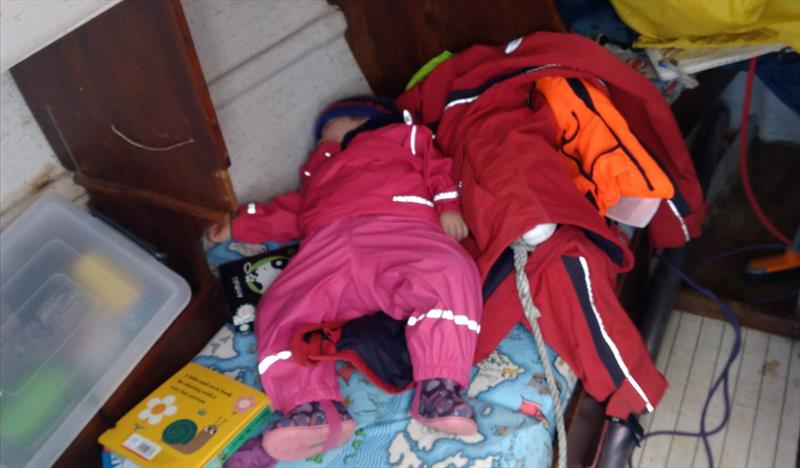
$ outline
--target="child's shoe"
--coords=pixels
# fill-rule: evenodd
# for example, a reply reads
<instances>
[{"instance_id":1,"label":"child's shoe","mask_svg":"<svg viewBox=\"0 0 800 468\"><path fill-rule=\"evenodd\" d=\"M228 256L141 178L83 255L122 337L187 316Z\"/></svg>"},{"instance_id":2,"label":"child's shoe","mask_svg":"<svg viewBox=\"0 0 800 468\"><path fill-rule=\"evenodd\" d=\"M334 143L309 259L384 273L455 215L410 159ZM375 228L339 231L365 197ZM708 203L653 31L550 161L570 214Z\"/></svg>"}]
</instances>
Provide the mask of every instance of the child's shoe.
<instances>
[{"instance_id":1,"label":"child's shoe","mask_svg":"<svg viewBox=\"0 0 800 468\"><path fill-rule=\"evenodd\" d=\"M447 379L430 379L417 383L415 394L411 407L411 416L423 424L439 431L459 435L470 435L477 432L477 427L474 411L461 395L461 387L457 382Z\"/></svg>"},{"instance_id":2,"label":"child's shoe","mask_svg":"<svg viewBox=\"0 0 800 468\"><path fill-rule=\"evenodd\" d=\"M276 460L285 461L291 461L302 460L322 452L327 451L343 444L352 437L356 429L356 424L340 401L324 400L320 402L315 401L297 406L271 426L263 435L262 442L265 451Z\"/></svg>"}]
</instances>

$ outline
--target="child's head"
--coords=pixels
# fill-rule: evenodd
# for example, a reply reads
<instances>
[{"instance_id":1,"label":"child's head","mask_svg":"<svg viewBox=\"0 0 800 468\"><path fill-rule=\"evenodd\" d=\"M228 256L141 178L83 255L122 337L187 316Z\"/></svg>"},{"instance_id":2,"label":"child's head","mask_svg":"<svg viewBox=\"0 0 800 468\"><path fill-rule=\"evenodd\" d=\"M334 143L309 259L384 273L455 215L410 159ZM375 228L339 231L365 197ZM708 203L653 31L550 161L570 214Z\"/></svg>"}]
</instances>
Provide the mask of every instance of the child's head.
<instances>
[{"instance_id":1,"label":"child's head","mask_svg":"<svg viewBox=\"0 0 800 468\"><path fill-rule=\"evenodd\" d=\"M345 135L351 131L356 129L369 119L368 117L363 117L343 116L341 117L336 117L329 120L323 125L320 135L319 142L335 142L341 144L344 139Z\"/></svg>"},{"instance_id":2,"label":"child's head","mask_svg":"<svg viewBox=\"0 0 800 468\"><path fill-rule=\"evenodd\" d=\"M379 114L393 112L392 104L383 100L367 96L358 96L337 101L327 106L322 112L317 120L315 128L315 136L318 141L332 141L341 143L345 135L358 127L369 119Z\"/></svg>"}]
</instances>

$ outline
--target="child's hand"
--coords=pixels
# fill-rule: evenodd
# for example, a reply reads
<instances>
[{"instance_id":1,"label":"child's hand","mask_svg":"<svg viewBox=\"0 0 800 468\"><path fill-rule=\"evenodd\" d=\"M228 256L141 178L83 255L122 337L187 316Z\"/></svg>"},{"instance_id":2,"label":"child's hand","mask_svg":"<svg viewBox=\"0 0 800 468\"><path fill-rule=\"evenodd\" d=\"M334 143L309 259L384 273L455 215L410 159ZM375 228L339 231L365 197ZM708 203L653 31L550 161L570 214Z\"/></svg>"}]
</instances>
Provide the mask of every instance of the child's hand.
<instances>
[{"instance_id":1,"label":"child's hand","mask_svg":"<svg viewBox=\"0 0 800 468\"><path fill-rule=\"evenodd\" d=\"M216 243L220 243L230 239L231 235L231 228L230 223L225 223L223 224L220 223L210 226L207 232L207 236L209 240Z\"/></svg>"},{"instance_id":2,"label":"child's hand","mask_svg":"<svg viewBox=\"0 0 800 468\"><path fill-rule=\"evenodd\" d=\"M456 240L460 241L466 237L469 232L466 224L463 218L459 213L451 211L440 214L440 222L444 231Z\"/></svg>"}]
</instances>

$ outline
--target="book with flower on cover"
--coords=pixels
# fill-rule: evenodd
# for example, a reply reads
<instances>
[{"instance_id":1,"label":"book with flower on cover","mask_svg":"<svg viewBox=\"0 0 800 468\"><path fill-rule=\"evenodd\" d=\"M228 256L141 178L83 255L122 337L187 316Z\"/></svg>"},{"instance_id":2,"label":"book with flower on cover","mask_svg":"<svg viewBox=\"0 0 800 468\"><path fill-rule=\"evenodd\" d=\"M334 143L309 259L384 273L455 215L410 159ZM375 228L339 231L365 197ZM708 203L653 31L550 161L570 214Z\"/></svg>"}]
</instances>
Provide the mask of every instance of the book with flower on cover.
<instances>
[{"instance_id":1,"label":"book with flower on cover","mask_svg":"<svg viewBox=\"0 0 800 468\"><path fill-rule=\"evenodd\" d=\"M98 441L108 450L118 454L143 467L159 466L168 467L182 466L203 467L219 466L248 439L256 435L271 412L268 397L263 393L229 377L195 363L189 363L164 383L116 423L115 427L102 434Z\"/></svg>"}]
</instances>

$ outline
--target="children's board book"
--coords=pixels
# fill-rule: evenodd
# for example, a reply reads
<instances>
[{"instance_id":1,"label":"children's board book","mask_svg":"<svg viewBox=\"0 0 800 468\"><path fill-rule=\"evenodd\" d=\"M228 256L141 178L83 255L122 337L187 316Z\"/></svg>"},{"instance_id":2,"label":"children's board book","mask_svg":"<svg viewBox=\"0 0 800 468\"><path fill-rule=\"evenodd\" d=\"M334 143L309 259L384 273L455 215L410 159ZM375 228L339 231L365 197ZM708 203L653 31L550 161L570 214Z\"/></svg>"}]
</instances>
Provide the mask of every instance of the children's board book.
<instances>
[{"instance_id":1,"label":"children's board book","mask_svg":"<svg viewBox=\"0 0 800 468\"><path fill-rule=\"evenodd\" d=\"M108 451L120 455L134 464L144 467L219 467L245 442L262 431L271 412L268 396L225 375L190 362L117 422L116 426L101 435L99 441Z\"/></svg>"},{"instance_id":2,"label":"children's board book","mask_svg":"<svg viewBox=\"0 0 800 468\"><path fill-rule=\"evenodd\" d=\"M258 255L219 265L219 274L232 315L233 324L243 332L249 331L255 319L257 305L262 295L268 287L286 267L290 259L297 251L296 247L291 246L265 252Z\"/></svg>"}]
</instances>

